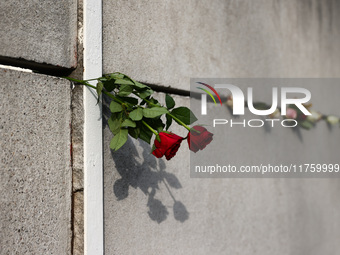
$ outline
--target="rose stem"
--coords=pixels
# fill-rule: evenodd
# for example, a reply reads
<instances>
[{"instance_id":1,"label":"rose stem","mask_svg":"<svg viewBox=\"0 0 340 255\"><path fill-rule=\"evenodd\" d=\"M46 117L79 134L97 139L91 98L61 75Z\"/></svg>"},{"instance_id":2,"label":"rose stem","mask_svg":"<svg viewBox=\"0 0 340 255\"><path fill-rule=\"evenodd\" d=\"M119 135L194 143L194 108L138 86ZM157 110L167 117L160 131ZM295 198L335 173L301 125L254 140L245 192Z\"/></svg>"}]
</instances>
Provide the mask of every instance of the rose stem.
<instances>
[{"instance_id":1,"label":"rose stem","mask_svg":"<svg viewBox=\"0 0 340 255\"><path fill-rule=\"evenodd\" d=\"M184 123L176 117L171 114L172 113L165 113L170 116L184 127L189 131L192 129L189 127Z\"/></svg>"},{"instance_id":2,"label":"rose stem","mask_svg":"<svg viewBox=\"0 0 340 255\"><path fill-rule=\"evenodd\" d=\"M86 81L78 80L73 78L65 77L70 80L78 83L82 85L84 85L90 87L94 89L98 88L97 87L90 84ZM110 93L106 91L102 90L102 94L103 93L111 98L115 101L121 104L125 104L124 102L120 100ZM95 80L97 79L92 79Z\"/></svg>"},{"instance_id":3,"label":"rose stem","mask_svg":"<svg viewBox=\"0 0 340 255\"><path fill-rule=\"evenodd\" d=\"M157 136L158 136L158 133L150 126L143 120L142 119L142 123L150 130Z\"/></svg>"}]
</instances>

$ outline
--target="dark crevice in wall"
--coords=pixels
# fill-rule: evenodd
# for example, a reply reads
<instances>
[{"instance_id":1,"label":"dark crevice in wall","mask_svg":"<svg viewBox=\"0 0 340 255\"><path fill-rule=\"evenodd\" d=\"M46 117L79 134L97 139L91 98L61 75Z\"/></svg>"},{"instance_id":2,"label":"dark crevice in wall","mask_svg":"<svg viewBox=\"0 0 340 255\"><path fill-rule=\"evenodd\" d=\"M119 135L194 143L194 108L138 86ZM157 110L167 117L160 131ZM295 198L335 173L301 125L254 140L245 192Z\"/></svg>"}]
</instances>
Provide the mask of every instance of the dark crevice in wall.
<instances>
[{"instance_id":1,"label":"dark crevice in wall","mask_svg":"<svg viewBox=\"0 0 340 255\"><path fill-rule=\"evenodd\" d=\"M201 97L201 93L197 92L189 91L175 88L162 86L163 85L151 84L143 82L139 82L147 85L155 91L161 93L165 93L188 97L198 99L202 98ZM221 100L227 100L227 97L225 96L221 96Z\"/></svg>"},{"instance_id":2,"label":"dark crevice in wall","mask_svg":"<svg viewBox=\"0 0 340 255\"><path fill-rule=\"evenodd\" d=\"M76 68L66 68L52 65L44 63L39 63L32 61L26 60L22 58L12 58L8 57L0 56L0 64L6 65L23 68L30 69L34 72L36 73L40 73L52 76L67 76L72 73L72 71Z\"/></svg>"},{"instance_id":3,"label":"dark crevice in wall","mask_svg":"<svg viewBox=\"0 0 340 255\"><path fill-rule=\"evenodd\" d=\"M39 73L59 77L70 76L81 80L82 73L79 74L79 70L82 72L82 65L82 61L78 61L78 65L81 65L76 68L71 69L55 66L49 64L43 63L39 63L32 61L27 60L20 58L12 58L0 56L0 64L29 69L35 73ZM181 96L187 96L196 97L200 95L198 92L197 95L187 90L174 88L169 86L165 86L157 84L153 84L144 82L140 82L152 88L156 92L173 94Z\"/></svg>"},{"instance_id":4,"label":"dark crevice in wall","mask_svg":"<svg viewBox=\"0 0 340 255\"><path fill-rule=\"evenodd\" d=\"M147 83L143 82L140 82L152 88L154 91L164 93L174 94L182 96L190 96L190 91L174 88L168 86L168 87L160 85Z\"/></svg>"},{"instance_id":5,"label":"dark crevice in wall","mask_svg":"<svg viewBox=\"0 0 340 255\"><path fill-rule=\"evenodd\" d=\"M79 188L81 189L77 189L72 192L76 193L79 192L83 192L84 190L84 188Z\"/></svg>"}]
</instances>

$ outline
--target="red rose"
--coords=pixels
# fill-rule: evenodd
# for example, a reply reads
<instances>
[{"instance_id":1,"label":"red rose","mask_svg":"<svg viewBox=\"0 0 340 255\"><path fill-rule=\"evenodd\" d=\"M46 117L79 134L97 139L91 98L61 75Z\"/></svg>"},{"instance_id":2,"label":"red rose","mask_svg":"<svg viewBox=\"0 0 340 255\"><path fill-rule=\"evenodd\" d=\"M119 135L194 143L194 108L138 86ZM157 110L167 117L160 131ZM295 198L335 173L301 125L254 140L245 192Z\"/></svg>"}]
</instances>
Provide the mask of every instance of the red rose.
<instances>
[{"instance_id":1,"label":"red rose","mask_svg":"<svg viewBox=\"0 0 340 255\"><path fill-rule=\"evenodd\" d=\"M208 131L204 127L200 126L193 126L195 127L191 128L195 130L191 130L188 135L188 141L189 149L196 153L199 150L203 150L213 139L213 134ZM200 131L198 132L195 131Z\"/></svg>"},{"instance_id":2,"label":"red rose","mask_svg":"<svg viewBox=\"0 0 340 255\"><path fill-rule=\"evenodd\" d=\"M297 111L295 109L291 108L287 108L286 113L286 118L291 119L296 119L297 117Z\"/></svg>"},{"instance_id":3,"label":"red rose","mask_svg":"<svg viewBox=\"0 0 340 255\"><path fill-rule=\"evenodd\" d=\"M183 139L183 138L175 134L171 133L159 132L160 143L156 138L154 144L156 148L156 149L153 150L152 154L158 158L162 158L164 154L167 160L169 160L174 156L178 150Z\"/></svg>"}]
</instances>

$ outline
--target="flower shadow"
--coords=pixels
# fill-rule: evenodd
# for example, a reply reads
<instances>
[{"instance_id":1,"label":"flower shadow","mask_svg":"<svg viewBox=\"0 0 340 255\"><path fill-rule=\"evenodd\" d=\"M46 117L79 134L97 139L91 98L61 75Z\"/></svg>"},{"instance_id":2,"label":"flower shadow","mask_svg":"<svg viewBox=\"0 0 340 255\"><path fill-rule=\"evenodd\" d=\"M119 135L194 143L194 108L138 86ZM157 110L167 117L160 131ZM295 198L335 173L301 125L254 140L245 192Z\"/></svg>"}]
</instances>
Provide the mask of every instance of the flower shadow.
<instances>
[{"instance_id":1,"label":"flower shadow","mask_svg":"<svg viewBox=\"0 0 340 255\"><path fill-rule=\"evenodd\" d=\"M177 221L184 222L189 218L189 214L186 208L182 202L176 200L170 189L180 189L182 187L177 177L173 174L166 171L166 166L163 160L154 158L150 153L151 148L145 143L141 141L139 143L139 148L142 148L142 155L140 156L134 144L131 139L128 139L128 143L119 150L115 152L111 151L112 158L115 163L116 169L120 176L120 179L116 180L113 186L113 191L118 201L127 198L129 195L129 191L131 188L136 189L140 189L144 195L148 197L147 204L148 210L148 214L151 220L160 223L167 219L169 212L167 206L164 205L162 201L156 198L156 194L162 187L166 188L169 195L173 200L173 211L174 217ZM129 155L128 160L122 160L125 155Z\"/></svg>"},{"instance_id":2,"label":"flower shadow","mask_svg":"<svg viewBox=\"0 0 340 255\"><path fill-rule=\"evenodd\" d=\"M143 141L139 140L136 142L129 137L125 145L117 151L111 151L111 156L115 165L115 169L121 177L113 183L113 192L118 201L126 199L129 195L129 191L132 189L140 189L147 198L147 204L148 209L147 213L151 220L160 223L166 220L169 215L168 207L161 200L157 198L157 192L163 191L164 187L173 201L172 209L175 220L183 223L189 218L189 214L184 204L180 201L176 200L171 190L174 189L180 189L182 186L177 177L172 173L166 171L166 165L163 159L157 159L152 155L150 154L151 146ZM103 123L104 127L108 125L107 121L110 116L110 111L108 106L111 100L104 96L103 97Z\"/></svg>"}]
</instances>

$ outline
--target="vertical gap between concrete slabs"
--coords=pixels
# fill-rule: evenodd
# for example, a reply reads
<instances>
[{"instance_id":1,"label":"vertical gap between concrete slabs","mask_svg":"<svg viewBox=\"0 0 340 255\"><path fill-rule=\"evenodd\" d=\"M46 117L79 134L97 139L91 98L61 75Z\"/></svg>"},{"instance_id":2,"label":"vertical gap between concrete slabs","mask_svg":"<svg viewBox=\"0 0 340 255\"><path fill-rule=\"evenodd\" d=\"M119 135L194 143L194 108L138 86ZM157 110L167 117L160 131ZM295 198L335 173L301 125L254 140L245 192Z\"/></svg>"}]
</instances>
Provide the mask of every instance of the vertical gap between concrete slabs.
<instances>
[{"instance_id":1,"label":"vertical gap between concrete slabs","mask_svg":"<svg viewBox=\"0 0 340 255\"><path fill-rule=\"evenodd\" d=\"M75 86L72 91L71 106L72 104L72 125L71 130L72 134L71 138L72 146L72 210L72 228L71 251L72 255L84 255L84 193L83 178L84 180L83 154L83 125L84 121L83 86ZM77 68L69 76L77 79L83 79L83 4L83 0L78 0L77 12L77 29L78 33L77 38Z\"/></svg>"}]
</instances>

